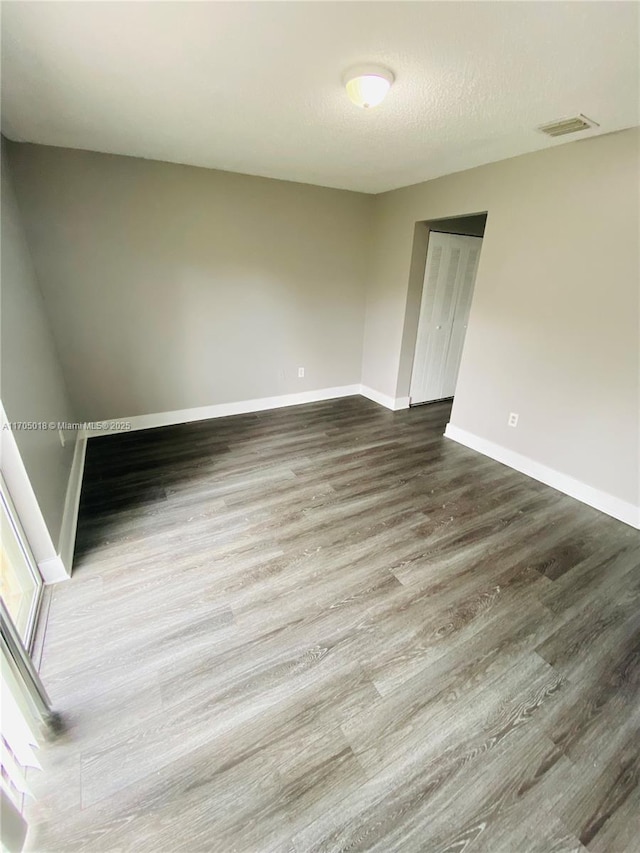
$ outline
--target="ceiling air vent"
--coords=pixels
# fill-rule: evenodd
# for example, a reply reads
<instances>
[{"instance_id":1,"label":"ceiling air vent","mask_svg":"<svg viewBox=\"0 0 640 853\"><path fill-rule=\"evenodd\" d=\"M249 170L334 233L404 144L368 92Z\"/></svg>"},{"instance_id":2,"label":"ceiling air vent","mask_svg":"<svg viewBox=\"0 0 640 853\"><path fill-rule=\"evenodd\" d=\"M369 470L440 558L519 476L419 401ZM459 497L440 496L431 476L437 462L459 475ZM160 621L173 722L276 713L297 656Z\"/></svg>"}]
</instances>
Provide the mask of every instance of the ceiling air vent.
<instances>
[{"instance_id":1,"label":"ceiling air vent","mask_svg":"<svg viewBox=\"0 0 640 853\"><path fill-rule=\"evenodd\" d=\"M597 123L583 115L579 114L578 116L560 120L540 126L538 130L552 137L556 137L574 133L594 127L600 127Z\"/></svg>"}]
</instances>

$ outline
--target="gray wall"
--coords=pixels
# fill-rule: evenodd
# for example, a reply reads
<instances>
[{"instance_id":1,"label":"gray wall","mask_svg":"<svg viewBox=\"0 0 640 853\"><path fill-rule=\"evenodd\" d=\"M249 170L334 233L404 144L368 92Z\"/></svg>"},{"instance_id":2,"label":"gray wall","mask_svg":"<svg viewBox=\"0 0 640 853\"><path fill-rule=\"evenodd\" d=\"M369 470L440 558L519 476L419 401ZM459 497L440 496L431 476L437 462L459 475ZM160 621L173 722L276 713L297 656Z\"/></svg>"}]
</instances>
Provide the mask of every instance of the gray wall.
<instances>
[{"instance_id":1,"label":"gray wall","mask_svg":"<svg viewBox=\"0 0 640 853\"><path fill-rule=\"evenodd\" d=\"M389 397L408 396L426 237L424 222L488 210L488 220L451 424L631 503L638 503L638 131L624 131L508 160L375 197L296 184L127 158L27 145L9 147L29 241L78 417L97 419L159 412L360 382ZM510 411L521 414L517 430L506 427ZM365 335L362 348L365 283L367 288ZM305 380L295 378L298 365L307 369Z\"/></svg>"},{"instance_id":2,"label":"gray wall","mask_svg":"<svg viewBox=\"0 0 640 853\"><path fill-rule=\"evenodd\" d=\"M149 414L356 383L360 383L366 275L373 197L361 194L133 158L14 143L9 150L30 246L52 321L71 395L80 417L91 420ZM297 367L305 367L305 379L297 379Z\"/></svg>"},{"instance_id":3,"label":"gray wall","mask_svg":"<svg viewBox=\"0 0 640 853\"><path fill-rule=\"evenodd\" d=\"M1 341L2 349L0 394L9 421L46 422L75 422L75 417L70 402L48 320L19 215L3 141L2 148L2 184ZM67 431L65 448L61 446L57 430L19 431L13 432L25 467L55 548L59 545L63 509L74 449L75 433Z\"/></svg>"},{"instance_id":4,"label":"gray wall","mask_svg":"<svg viewBox=\"0 0 640 853\"><path fill-rule=\"evenodd\" d=\"M416 265L414 239L425 240L417 223L486 209L488 216L468 330L451 420L452 424L632 504L638 504L639 370L639 238L638 171L639 131L631 130L578 142L467 171L377 196L371 278L368 293L362 382L392 397L408 395L416 333L407 318L417 317L421 282L412 272ZM506 426L511 410L521 415L517 430Z\"/></svg>"}]
</instances>

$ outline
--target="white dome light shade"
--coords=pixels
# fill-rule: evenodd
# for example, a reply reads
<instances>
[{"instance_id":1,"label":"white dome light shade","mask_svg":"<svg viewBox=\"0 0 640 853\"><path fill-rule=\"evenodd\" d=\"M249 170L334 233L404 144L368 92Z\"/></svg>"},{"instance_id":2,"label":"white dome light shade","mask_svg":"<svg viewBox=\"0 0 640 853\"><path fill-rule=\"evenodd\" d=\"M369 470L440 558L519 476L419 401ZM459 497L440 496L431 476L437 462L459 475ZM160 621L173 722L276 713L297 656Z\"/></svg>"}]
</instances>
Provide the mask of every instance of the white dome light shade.
<instances>
[{"instance_id":1,"label":"white dome light shade","mask_svg":"<svg viewBox=\"0 0 640 853\"><path fill-rule=\"evenodd\" d=\"M366 108L375 107L382 102L394 80L394 74L384 67L372 65L354 67L346 72L343 79L350 100L359 107Z\"/></svg>"}]
</instances>

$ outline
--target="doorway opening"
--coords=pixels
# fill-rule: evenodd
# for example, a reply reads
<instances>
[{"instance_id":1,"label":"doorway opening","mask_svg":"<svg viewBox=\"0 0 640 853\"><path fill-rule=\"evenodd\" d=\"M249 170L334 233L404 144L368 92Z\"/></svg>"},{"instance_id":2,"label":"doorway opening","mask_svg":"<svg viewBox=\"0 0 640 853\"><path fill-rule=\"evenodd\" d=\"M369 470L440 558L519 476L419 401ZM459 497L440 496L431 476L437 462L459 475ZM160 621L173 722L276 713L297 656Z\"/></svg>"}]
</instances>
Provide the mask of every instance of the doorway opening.
<instances>
[{"instance_id":1,"label":"doorway opening","mask_svg":"<svg viewBox=\"0 0 640 853\"><path fill-rule=\"evenodd\" d=\"M409 392L410 405L414 406L453 399L461 361L487 216L483 213L419 223L426 228L426 247L419 303L416 299L417 319Z\"/></svg>"}]
</instances>

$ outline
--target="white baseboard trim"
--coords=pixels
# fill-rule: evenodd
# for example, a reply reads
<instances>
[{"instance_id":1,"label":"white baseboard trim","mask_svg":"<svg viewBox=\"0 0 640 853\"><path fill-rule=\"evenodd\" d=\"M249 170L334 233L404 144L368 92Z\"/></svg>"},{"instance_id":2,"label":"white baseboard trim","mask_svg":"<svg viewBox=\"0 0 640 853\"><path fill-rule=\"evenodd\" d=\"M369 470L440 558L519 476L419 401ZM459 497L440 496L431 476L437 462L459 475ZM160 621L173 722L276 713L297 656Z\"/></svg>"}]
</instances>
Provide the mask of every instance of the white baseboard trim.
<instances>
[{"instance_id":1,"label":"white baseboard trim","mask_svg":"<svg viewBox=\"0 0 640 853\"><path fill-rule=\"evenodd\" d=\"M360 384L339 386L278 396L205 406L122 418L100 422L95 428L89 424L82 434L83 438L91 438L119 433L159 427L242 414L248 414L290 406L360 395L365 397L393 411L409 408L410 397L393 398Z\"/></svg>"},{"instance_id":2,"label":"white baseboard trim","mask_svg":"<svg viewBox=\"0 0 640 853\"><path fill-rule=\"evenodd\" d=\"M514 451L508 449L468 432L449 423L445 431L445 436L454 441L510 467L635 528L640 530L640 507L634 505L588 485L568 475L564 474Z\"/></svg>"},{"instance_id":3,"label":"white baseboard trim","mask_svg":"<svg viewBox=\"0 0 640 853\"><path fill-rule=\"evenodd\" d=\"M242 414L247 414L290 406L322 401L360 394L360 384L340 386L277 396L171 411L117 419L117 424L131 424L130 428L125 427L92 429L88 429L85 434L90 438L122 432L133 431Z\"/></svg>"},{"instance_id":4,"label":"white baseboard trim","mask_svg":"<svg viewBox=\"0 0 640 853\"><path fill-rule=\"evenodd\" d=\"M53 557L38 562L38 569L45 584L57 583L61 581L65 581L70 579L70 574L66 569L59 553Z\"/></svg>"},{"instance_id":5,"label":"white baseboard trim","mask_svg":"<svg viewBox=\"0 0 640 853\"><path fill-rule=\"evenodd\" d=\"M409 408L410 397L394 398L383 394L365 385L361 385L359 393L363 396L393 411Z\"/></svg>"},{"instance_id":6,"label":"white baseboard trim","mask_svg":"<svg viewBox=\"0 0 640 853\"><path fill-rule=\"evenodd\" d=\"M72 569L81 490L83 477L87 443L87 437L80 432L76 438L74 453L66 494L59 543L59 551L58 558L70 576Z\"/></svg>"}]
</instances>

